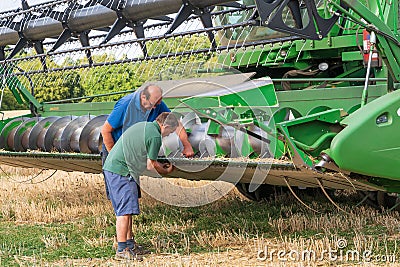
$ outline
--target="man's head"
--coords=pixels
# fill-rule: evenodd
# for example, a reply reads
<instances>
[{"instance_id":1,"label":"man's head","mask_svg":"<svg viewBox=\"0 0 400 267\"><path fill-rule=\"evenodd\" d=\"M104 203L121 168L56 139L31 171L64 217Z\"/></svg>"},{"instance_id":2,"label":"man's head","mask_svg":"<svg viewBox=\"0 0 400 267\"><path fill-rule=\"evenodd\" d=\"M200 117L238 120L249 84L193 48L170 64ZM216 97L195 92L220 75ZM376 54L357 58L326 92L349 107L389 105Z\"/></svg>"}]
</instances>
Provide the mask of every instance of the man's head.
<instances>
[{"instance_id":1,"label":"man's head","mask_svg":"<svg viewBox=\"0 0 400 267\"><path fill-rule=\"evenodd\" d=\"M156 119L157 122L160 126L161 130L161 134L163 137L168 135L175 131L179 123L176 117L171 113L167 112L162 112Z\"/></svg>"},{"instance_id":2,"label":"man's head","mask_svg":"<svg viewBox=\"0 0 400 267\"><path fill-rule=\"evenodd\" d=\"M163 92L161 88L155 85L147 85L142 91L140 97L141 105L143 109L148 110L154 109L157 105L161 103L162 99L162 96Z\"/></svg>"}]
</instances>

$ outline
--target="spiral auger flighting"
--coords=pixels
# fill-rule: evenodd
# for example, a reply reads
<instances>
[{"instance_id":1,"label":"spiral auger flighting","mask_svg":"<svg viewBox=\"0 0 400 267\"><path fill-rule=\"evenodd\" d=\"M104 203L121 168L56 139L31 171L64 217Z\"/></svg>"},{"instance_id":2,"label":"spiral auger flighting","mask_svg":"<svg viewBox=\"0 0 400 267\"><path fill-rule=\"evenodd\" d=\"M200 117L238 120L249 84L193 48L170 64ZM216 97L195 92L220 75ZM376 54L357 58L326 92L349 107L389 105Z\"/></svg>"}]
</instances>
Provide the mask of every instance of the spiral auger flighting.
<instances>
[{"instance_id":1,"label":"spiral auger flighting","mask_svg":"<svg viewBox=\"0 0 400 267\"><path fill-rule=\"evenodd\" d=\"M93 154L97 154L101 152L102 139L100 129L107 118L107 115L93 116L88 115L84 116L69 116L59 117L55 116L43 118L39 117L31 118L23 117L12 120L6 124L0 134L0 146L10 151L21 152L32 151L37 150L47 152L71 152Z\"/></svg>"},{"instance_id":2,"label":"spiral auger flighting","mask_svg":"<svg viewBox=\"0 0 400 267\"><path fill-rule=\"evenodd\" d=\"M88 115L82 116L61 116L39 117L22 117L10 120L3 128L0 134L0 144L3 149L2 162L12 166L31 168L63 170L68 171L79 171L97 173L101 172L101 163L98 159L102 144L102 138L100 132L101 128L108 116L109 115L100 115L96 116Z\"/></svg>"}]
</instances>

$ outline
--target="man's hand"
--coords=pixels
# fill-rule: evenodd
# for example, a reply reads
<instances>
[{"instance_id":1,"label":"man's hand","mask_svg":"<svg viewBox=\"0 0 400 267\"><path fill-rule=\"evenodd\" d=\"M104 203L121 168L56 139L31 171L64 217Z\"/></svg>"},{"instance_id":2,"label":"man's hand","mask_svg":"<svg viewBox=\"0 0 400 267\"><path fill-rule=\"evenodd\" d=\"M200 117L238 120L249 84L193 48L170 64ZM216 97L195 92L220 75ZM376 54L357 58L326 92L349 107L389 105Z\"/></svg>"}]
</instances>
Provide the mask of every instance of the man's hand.
<instances>
[{"instance_id":1,"label":"man's hand","mask_svg":"<svg viewBox=\"0 0 400 267\"><path fill-rule=\"evenodd\" d=\"M161 164L161 163L155 160L148 159L147 164L147 169L151 171L154 171L161 175L165 175L170 173L174 170L174 166L173 165L169 163L165 163Z\"/></svg>"},{"instance_id":2,"label":"man's hand","mask_svg":"<svg viewBox=\"0 0 400 267\"><path fill-rule=\"evenodd\" d=\"M194 156L194 152L192 147L189 142L189 145L184 146L183 149L182 154L186 157L192 157Z\"/></svg>"},{"instance_id":3,"label":"man's hand","mask_svg":"<svg viewBox=\"0 0 400 267\"><path fill-rule=\"evenodd\" d=\"M183 147L183 149L182 154L186 157L192 157L194 156L194 152L192 147L189 141L188 142L188 137L186 131L181 122L179 122L179 124L176 130L176 132L178 135L180 140L181 140Z\"/></svg>"},{"instance_id":4,"label":"man's hand","mask_svg":"<svg viewBox=\"0 0 400 267\"><path fill-rule=\"evenodd\" d=\"M175 166L169 163L165 163L164 162L163 167L168 173L171 173L175 168Z\"/></svg>"}]
</instances>

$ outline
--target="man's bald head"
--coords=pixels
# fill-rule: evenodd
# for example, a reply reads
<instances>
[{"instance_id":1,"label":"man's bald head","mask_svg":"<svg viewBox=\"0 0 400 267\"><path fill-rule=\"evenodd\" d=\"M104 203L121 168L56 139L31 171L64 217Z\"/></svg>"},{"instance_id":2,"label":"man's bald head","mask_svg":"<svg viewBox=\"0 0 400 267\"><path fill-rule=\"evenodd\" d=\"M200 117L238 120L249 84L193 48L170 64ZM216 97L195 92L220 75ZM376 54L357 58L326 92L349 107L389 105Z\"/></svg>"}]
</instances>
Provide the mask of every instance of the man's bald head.
<instances>
[{"instance_id":1,"label":"man's bald head","mask_svg":"<svg viewBox=\"0 0 400 267\"><path fill-rule=\"evenodd\" d=\"M160 87L156 85L150 84L145 87L141 93L141 104L144 109L149 110L154 108L159 104L160 104L162 100L162 96L163 92L161 88Z\"/></svg>"},{"instance_id":2,"label":"man's bald head","mask_svg":"<svg viewBox=\"0 0 400 267\"><path fill-rule=\"evenodd\" d=\"M155 94L156 95L162 96L163 91L162 90L159 86L152 84L150 84L145 87L142 92L146 97L146 99L148 99L153 95Z\"/></svg>"}]
</instances>

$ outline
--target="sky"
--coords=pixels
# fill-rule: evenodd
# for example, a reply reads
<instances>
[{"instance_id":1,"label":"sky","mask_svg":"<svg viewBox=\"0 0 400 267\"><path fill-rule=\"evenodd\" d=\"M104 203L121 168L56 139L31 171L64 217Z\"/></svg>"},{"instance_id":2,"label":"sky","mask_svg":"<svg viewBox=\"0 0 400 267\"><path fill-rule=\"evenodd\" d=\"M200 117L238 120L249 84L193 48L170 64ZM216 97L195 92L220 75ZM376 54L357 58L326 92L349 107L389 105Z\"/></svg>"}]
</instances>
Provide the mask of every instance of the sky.
<instances>
[{"instance_id":1,"label":"sky","mask_svg":"<svg viewBox=\"0 0 400 267\"><path fill-rule=\"evenodd\" d=\"M2 12L10 10L14 10L22 7L21 0L0 0L0 12ZM121 54L121 56L124 56L125 54L129 57L137 57L139 52L140 54L142 50L132 49L128 49L128 51L126 51L120 50L123 52L119 53L115 53L117 54ZM42 3L50 3L55 1L53 0L27 0L27 2L29 6L36 5ZM113 38L113 41L119 41L124 40L118 37ZM80 3L84 3L88 1L89 0L75 0ZM94 34L98 34L98 32L94 31L91 32ZM153 20L150 20L146 23L151 23L152 21ZM150 32L150 35L153 35L153 32ZM149 35L149 32L146 32L147 35ZM171 14L172 17L175 14ZM103 53L103 51L100 52Z\"/></svg>"},{"instance_id":2,"label":"sky","mask_svg":"<svg viewBox=\"0 0 400 267\"><path fill-rule=\"evenodd\" d=\"M21 7L21 0L0 0L0 12L15 9ZM34 5L45 2L51 2L48 0L27 0L29 6L30 5Z\"/></svg>"}]
</instances>

